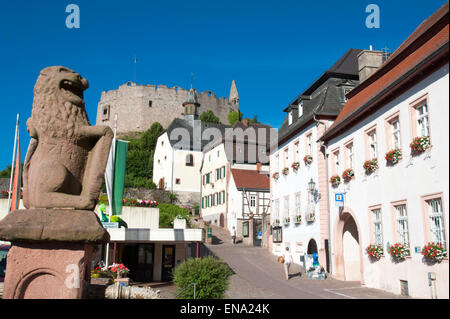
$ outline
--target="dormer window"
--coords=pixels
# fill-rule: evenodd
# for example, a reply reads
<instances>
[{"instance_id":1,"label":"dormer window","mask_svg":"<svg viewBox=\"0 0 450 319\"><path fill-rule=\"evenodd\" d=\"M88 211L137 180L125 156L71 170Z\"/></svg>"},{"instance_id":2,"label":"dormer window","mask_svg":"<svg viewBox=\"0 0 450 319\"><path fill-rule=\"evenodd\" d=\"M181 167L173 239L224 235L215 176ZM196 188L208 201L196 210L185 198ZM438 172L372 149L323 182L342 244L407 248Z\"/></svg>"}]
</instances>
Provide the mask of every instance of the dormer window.
<instances>
[{"instance_id":1,"label":"dormer window","mask_svg":"<svg viewBox=\"0 0 450 319\"><path fill-rule=\"evenodd\" d=\"M303 114L303 101L300 101L299 105L298 103L298 117L300 118Z\"/></svg>"},{"instance_id":2,"label":"dormer window","mask_svg":"<svg viewBox=\"0 0 450 319\"><path fill-rule=\"evenodd\" d=\"M293 121L293 113L292 115L293 111L291 109L288 114L288 125L291 125Z\"/></svg>"},{"instance_id":3,"label":"dormer window","mask_svg":"<svg viewBox=\"0 0 450 319\"><path fill-rule=\"evenodd\" d=\"M343 100L345 104L348 100L347 96L346 98L347 93L349 93L352 89L353 88L345 87L343 89Z\"/></svg>"}]
</instances>

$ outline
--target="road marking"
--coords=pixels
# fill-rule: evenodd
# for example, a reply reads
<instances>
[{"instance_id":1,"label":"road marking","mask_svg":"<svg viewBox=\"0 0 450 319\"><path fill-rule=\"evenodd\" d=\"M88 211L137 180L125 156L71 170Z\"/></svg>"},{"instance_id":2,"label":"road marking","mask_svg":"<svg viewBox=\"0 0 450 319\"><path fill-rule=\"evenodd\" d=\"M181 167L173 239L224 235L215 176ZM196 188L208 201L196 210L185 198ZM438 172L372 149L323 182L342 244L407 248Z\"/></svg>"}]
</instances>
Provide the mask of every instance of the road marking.
<instances>
[{"instance_id":1,"label":"road marking","mask_svg":"<svg viewBox=\"0 0 450 319\"><path fill-rule=\"evenodd\" d=\"M324 291L338 295L343 296L350 299L358 299L355 297L349 296L345 294L334 291L332 290L342 290L349 289L362 288L360 287L347 287L345 288L329 289L324 289Z\"/></svg>"}]
</instances>

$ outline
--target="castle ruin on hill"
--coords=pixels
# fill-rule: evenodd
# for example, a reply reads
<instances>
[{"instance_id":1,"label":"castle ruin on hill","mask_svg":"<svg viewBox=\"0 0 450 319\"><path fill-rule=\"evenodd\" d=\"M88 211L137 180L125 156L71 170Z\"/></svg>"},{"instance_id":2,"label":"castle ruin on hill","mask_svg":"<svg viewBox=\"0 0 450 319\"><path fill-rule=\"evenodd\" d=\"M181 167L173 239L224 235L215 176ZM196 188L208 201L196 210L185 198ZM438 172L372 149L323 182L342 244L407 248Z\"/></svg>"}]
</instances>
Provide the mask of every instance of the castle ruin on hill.
<instances>
[{"instance_id":1,"label":"castle ruin on hill","mask_svg":"<svg viewBox=\"0 0 450 319\"><path fill-rule=\"evenodd\" d=\"M114 122L115 114L118 114L118 118L117 129L118 133L137 132L142 132L147 130L154 122L158 122L166 129L175 118L183 118L183 104L189 91L177 86L170 88L164 85L138 85L132 81L120 86L117 90L112 90L102 93L100 102L98 103L96 125L107 125L114 129ZM239 111L239 97L234 79L231 86L229 98L223 97L219 98L211 91L206 91L198 93L198 97L200 105L199 114L204 112L210 110L220 119L221 123L228 124L227 114L232 110Z\"/></svg>"}]
</instances>

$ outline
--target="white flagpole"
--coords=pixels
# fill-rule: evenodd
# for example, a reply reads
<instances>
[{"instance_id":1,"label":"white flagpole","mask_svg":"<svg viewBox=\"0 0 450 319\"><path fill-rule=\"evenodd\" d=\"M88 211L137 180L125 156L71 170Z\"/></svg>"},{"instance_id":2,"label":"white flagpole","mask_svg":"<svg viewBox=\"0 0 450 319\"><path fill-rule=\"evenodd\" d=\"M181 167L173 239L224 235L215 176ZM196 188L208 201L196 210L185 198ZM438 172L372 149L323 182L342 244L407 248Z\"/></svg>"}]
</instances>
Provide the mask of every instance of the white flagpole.
<instances>
[{"instance_id":1,"label":"white flagpole","mask_svg":"<svg viewBox=\"0 0 450 319\"><path fill-rule=\"evenodd\" d=\"M112 168L113 172L111 176L109 177L113 179L114 175L114 171L115 153L115 146L117 135L117 123L118 115L116 112L115 116L114 133L114 137L112 143L112 152L110 152L110 157L112 154ZM108 211L109 222L111 222L112 210L112 199L113 201L112 195L108 186L106 187L107 191L108 198L109 204L109 213ZM106 246L106 257L105 255L106 263L106 267L108 267L109 263L109 243L107 243ZM105 174L105 179L106 177L106 172ZM110 190L113 191L113 189Z\"/></svg>"},{"instance_id":2,"label":"white flagpole","mask_svg":"<svg viewBox=\"0 0 450 319\"><path fill-rule=\"evenodd\" d=\"M10 211L10 207L12 198L11 198L13 178L14 172L14 167L16 151L17 137L18 133L19 119L19 114L18 112L16 122L15 135L13 151L12 163L11 167L10 184L8 198L8 208L7 212L9 213Z\"/></svg>"}]
</instances>

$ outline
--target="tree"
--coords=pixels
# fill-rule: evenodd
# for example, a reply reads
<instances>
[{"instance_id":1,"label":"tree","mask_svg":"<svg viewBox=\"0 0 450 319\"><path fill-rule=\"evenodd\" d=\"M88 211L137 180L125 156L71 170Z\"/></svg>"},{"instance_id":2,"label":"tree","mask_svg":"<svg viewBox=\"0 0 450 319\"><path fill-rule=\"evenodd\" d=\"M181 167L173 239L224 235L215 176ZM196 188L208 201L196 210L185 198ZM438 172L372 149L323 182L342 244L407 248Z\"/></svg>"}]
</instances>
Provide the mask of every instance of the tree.
<instances>
[{"instance_id":1,"label":"tree","mask_svg":"<svg viewBox=\"0 0 450 319\"><path fill-rule=\"evenodd\" d=\"M203 122L214 123L219 124L221 123L219 118L215 116L215 115L211 110L207 110L200 115L199 120L201 120Z\"/></svg>"},{"instance_id":2,"label":"tree","mask_svg":"<svg viewBox=\"0 0 450 319\"><path fill-rule=\"evenodd\" d=\"M234 125L237 122L242 120L243 114L241 112L232 110L228 113L227 117L230 124L230 125Z\"/></svg>"}]
</instances>

